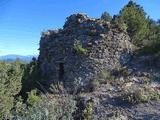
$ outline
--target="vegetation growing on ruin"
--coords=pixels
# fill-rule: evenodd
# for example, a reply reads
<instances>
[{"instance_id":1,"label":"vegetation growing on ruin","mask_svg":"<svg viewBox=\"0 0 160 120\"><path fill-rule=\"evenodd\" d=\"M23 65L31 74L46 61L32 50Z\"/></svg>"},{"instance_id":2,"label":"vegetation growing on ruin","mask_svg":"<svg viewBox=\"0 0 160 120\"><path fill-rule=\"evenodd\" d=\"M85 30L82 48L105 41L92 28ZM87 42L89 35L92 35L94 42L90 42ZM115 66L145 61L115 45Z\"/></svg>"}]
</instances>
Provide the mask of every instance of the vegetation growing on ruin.
<instances>
[{"instance_id":1,"label":"vegetation growing on ruin","mask_svg":"<svg viewBox=\"0 0 160 120\"><path fill-rule=\"evenodd\" d=\"M49 91L47 91L41 81L42 81L41 75L43 74L40 70L39 61L34 58L29 64L25 64L20 61L10 62L11 63L1 61L0 64L0 120L6 119L23 120L72 120L75 116L80 114L75 114L81 107L77 108L76 100L78 95L83 93L78 92L78 85L82 83L78 78L74 86L77 87L73 97L71 93L68 93L59 87L58 92L59 92L58 96L57 94L50 95ZM129 1L129 3L123 7L119 14L112 17L106 12L102 13L101 19L115 25L127 31L131 39L131 42L136 46L137 50L132 54L151 55L155 55L156 61L160 55L160 21L155 21L149 18L142 7L138 5L133 1ZM122 84L130 80L129 74L133 73L138 69L135 69L129 72L129 68L124 68L126 67L115 70L102 69L97 75L97 79L91 80L90 86L86 86L93 89L89 92L94 92L99 89L100 84L105 84L109 83L114 84L114 80L118 78L122 80ZM125 91L119 96L121 100L127 101L134 104L137 103L149 102L153 100L160 100L160 95L158 91L159 87L155 87L143 86L144 87L138 88L134 91L131 90L131 87L129 90ZM87 101L85 106L80 116L83 116L84 119L89 120L94 119L94 101ZM77 40L74 45L74 50L76 54L81 55L85 55L88 53L88 49L85 48L80 40ZM100 96L98 92L99 97L105 96L105 101L109 95L108 96L104 94ZM141 77L142 75L136 72L135 76ZM135 77L133 84L139 81ZM97 32L93 30L93 33L88 35L95 37L92 35ZM154 58L150 63L155 63ZM118 90L121 84L118 82ZM53 89L54 87L58 88L53 83ZM76 75L76 70L72 72ZM125 76L128 80L124 81ZM101 82L100 79L106 80ZM63 84L60 86L65 87L65 85ZM49 35L49 33L45 33L45 35ZM149 63L149 67L153 65ZM106 89L102 91L107 91ZM65 83L65 80L62 82ZM146 76L149 78L147 74ZM115 89L114 87L111 89Z\"/></svg>"},{"instance_id":2,"label":"vegetation growing on ruin","mask_svg":"<svg viewBox=\"0 0 160 120\"><path fill-rule=\"evenodd\" d=\"M76 43L74 45L74 50L77 52L75 53L81 54L85 54L83 55L87 54L88 50L85 48L83 48L82 43L80 41L76 41Z\"/></svg>"}]
</instances>

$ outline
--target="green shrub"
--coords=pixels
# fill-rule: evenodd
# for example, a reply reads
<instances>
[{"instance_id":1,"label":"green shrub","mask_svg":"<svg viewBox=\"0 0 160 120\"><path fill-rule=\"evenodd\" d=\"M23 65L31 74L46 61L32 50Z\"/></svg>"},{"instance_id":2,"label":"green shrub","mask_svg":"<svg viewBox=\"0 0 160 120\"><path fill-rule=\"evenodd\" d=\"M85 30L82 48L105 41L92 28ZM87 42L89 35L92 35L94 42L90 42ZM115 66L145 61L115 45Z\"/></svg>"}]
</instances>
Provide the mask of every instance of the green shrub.
<instances>
[{"instance_id":1,"label":"green shrub","mask_svg":"<svg viewBox=\"0 0 160 120\"><path fill-rule=\"evenodd\" d=\"M38 62L34 57L33 59L29 64L25 65L24 71L22 79L22 85L21 94L25 100L27 97L27 92L30 92L31 90L39 87L39 85L37 85L37 82L40 82L41 78L40 70L39 69Z\"/></svg>"},{"instance_id":2,"label":"green shrub","mask_svg":"<svg viewBox=\"0 0 160 120\"><path fill-rule=\"evenodd\" d=\"M148 86L142 86L144 87L136 88L138 89L131 91L133 90L128 90L121 95L121 97L122 99L131 103L135 103L148 102L152 100L158 100L160 99L160 95L158 91L155 89Z\"/></svg>"},{"instance_id":3,"label":"green shrub","mask_svg":"<svg viewBox=\"0 0 160 120\"><path fill-rule=\"evenodd\" d=\"M83 112L83 116L85 120L94 120L94 116L93 103L92 101L88 101L85 108Z\"/></svg>"},{"instance_id":4,"label":"green shrub","mask_svg":"<svg viewBox=\"0 0 160 120\"><path fill-rule=\"evenodd\" d=\"M106 79L112 79L112 76L110 71L106 69L102 69L104 70L101 70L101 76Z\"/></svg>"},{"instance_id":5,"label":"green shrub","mask_svg":"<svg viewBox=\"0 0 160 120\"><path fill-rule=\"evenodd\" d=\"M31 107L27 107L21 104L20 104L18 108L15 109L19 109L19 107L21 111L14 110L13 115L14 120L73 120L73 118L72 114L75 110L76 109L76 105L75 101L74 101L72 96L66 94L64 95L47 95L45 99L43 101L36 105Z\"/></svg>"},{"instance_id":6,"label":"green shrub","mask_svg":"<svg viewBox=\"0 0 160 120\"><path fill-rule=\"evenodd\" d=\"M133 1L129 1L127 5L126 4L120 12L117 18L124 22L127 26L127 31L129 35L131 38L131 42L135 44L136 45L142 46L140 45L142 45L142 41L146 38L149 32L149 22L147 18L146 17L146 13L145 13L143 8L139 5L138 5L134 2Z\"/></svg>"},{"instance_id":7,"label":"green shrub","mask_svg":"<svg viewBox=\"0 0 160 120\"><path fill-rule=\"evenodd\" d=\"M10 111L13 107L14 101L14 96L15 96L20 93L21 87L21 80L23 72L22 66L24 66L18 61L11 63L0 62L0 119L9 117L10 113Z\"/></svg>"},{"instance_id":8,"label":"green shrub","mask_svg":"<svg viewBox=\"0 0 160 120\"><path fill-rule=\"evenodd\" d=\"M99 82L104 82L105 83L109 80L114 80L114 76L112 75L111 71L110 71L107 69L102 69L99 75L99 78L97 79L101 79L105 81L101 81Z\"/></svg>"},{"instance_id":9,"label":"green shrub","mask_svg":"<svg viewBox=\"0 0 160 120\"><path fill-rule=\"evenodd\" d=\"M151 44L145 46L140 49L139 48L136 52L135 50L136 54L141 55L147 55L145 54L150 55L156 54L160 52L160 42L156 41L158 42Z\"/></svg>"},{"instance_id":10,"label":"green shrub","mask_svg":"<svg viewBox=\"0 0 160 120\"><path fill-rule=\"evenodd\" d=\"M125 24L123 20L121 20L123 19L119 17L115 17L111 22L115 25L119 27L117 28L120 28L122 30L127 31L128 27L127 24Z\"/></svg>"},{"instance_id":11,"label":"green shrub","mask_svg":"<svg viewBox=\"0 0 160 120\"><path fill-rule=\"evenodd\" d=\"M106 83L115 79L115 76L113 76L110 70L106 69L101 69L103 70L100 70L99 74L92 80L91 81L91 87L93 90L98 87L99 87L100 84L108 84Z\"/></svg>"},{"instance_id":12,"label":"green shrub","mask_svg":"<svg viewBox=\"0 0 160 120\"><path fill-rule=\"evenodd\" d=\"M112 20L112 17L108 12L104 11L106 12L102 13L101 18L103 20L109 22Z\"/></svg>"},{"instance_id":13,"label":"green shrub","mask_svg":"<svg viewBox=\"0 0 160 120\"><path fill-rule=\"evenodd\" d=\"M66 93L63 82L59 82L59 80L57 83L51 84L49 88L49 92L55 94L53 93L58 93L62 92Z\"/></svg>"},{"instance_id":14,"label":"green shrub","mask_svg":"<svg viewBox=\"0 0 160 120\"><path fill-rule=\"evenodd\" d=\"M28 92L27 104L31 106L33 106L39 103L42 99L38 94L37 96L37 90L33 90L30 92Z\"/></svg>"},{"instance_id":15,"label":"green shrub","mask_svg":"<svg viewBox=\"0 0 160 120\"><path fill-rule=\"evenodd\" d=\"M76 53L81 54L87 54L88 50L82 47L82 43L80 41L76 41L74 45L74 51L75 49Z\"/></svg>"}]
</instances>

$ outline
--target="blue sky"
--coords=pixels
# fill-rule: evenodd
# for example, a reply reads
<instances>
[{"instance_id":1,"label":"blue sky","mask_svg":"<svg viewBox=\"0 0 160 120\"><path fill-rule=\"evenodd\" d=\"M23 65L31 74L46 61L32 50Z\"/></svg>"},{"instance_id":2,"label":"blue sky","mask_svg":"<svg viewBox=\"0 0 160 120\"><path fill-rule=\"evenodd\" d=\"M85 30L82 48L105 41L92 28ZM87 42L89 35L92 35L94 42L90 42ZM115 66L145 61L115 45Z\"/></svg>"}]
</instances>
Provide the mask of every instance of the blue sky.
<instances>
[{"instance_id":1,"label":"blue sky","mask_svg":"<svg viewBox=\"0 0 160 120\"><path fill-rule=\"evenodd\" d=\"M127 0L0 0L0 55L12 54L29 55L38 54L39 40L40 40L41 32L50 29L62 28L63 25L67 16L71 15L71 14L80 12L82 13L86 13L91 17L100 17L102 13L102 12L106 11L110 13L111 15L118 14L119 10L129 1ZM160 18L160 13L159 15L160 7L160 0L136 0L138 4L142 5L147 13L152 18L156 20Z\"/></svg>"}]
</instances>

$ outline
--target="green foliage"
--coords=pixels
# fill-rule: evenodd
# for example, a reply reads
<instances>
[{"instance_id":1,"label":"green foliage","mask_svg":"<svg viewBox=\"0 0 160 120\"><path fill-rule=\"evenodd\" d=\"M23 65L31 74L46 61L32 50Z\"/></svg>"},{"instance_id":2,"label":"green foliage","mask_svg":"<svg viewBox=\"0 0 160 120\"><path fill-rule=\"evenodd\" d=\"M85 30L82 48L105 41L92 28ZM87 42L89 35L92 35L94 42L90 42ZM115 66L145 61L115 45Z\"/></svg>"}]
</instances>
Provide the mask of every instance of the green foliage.
<instances>
[{"instance_id":1,"label":"green foliage","mask_svg":"<svg viewBox=\"0 0 160 120\"><path fill-rule=\"evenodd\" d=\"M18 61L14 61L16 62L10 63L0 62L0 119L8 117L11 109L12 109L14 102L14 96L18 94L20 92L21 88L21 80L23 71L22 67L23 65Z\"/></svg>"},{"instance_id":2,"label":"green foliage","mask_svg":"<svg viewBox=\"0 0 160 120\"><path fill-rule=\"evenodd\" d=\"M25 64L18 60L17 61L8 63L9 62L0 62L0 119L4 118L8 118L10 116L10 112L13 108L17 101L15 100L15 96L16 97L20 94L24 97L25 93L27 97L27 91L28 93L28 99L27 101L29 105L32 105L38 102L40 97L36 96L34 89L33 91L30 90L38 86L35 85L37 79L38 73L37 71L38 67L37 68L38 64L37 62L34 58L33 61L31 63L27 64ZM32 92L28 92L30 91Z\"/></svg>"},{"instance_id":3,"label":"green foliage","mask_svg":"<svg viewBox=\"0 0 160 120\"><path fill-rule=\"evenodd\" d=\"M94 90L100 86L100 84L107 84L108 81L111 81L115 79L115 76L113 76L110 70L106 69L102 69L95 79L91 80L91 84L90 85L93 90Z\"/></svg>"},{"instance_id":4,"label":"green foliage","mask_svg":"<svg viewBox=\"0 0 160 120\"><path fill-rule=\"evenodd\" d=\"M155 54L159 52L160 50L160 46L159 48L160 44L160 25L158 24L156 23L158 22L151 22L154 20L150 20L150 25L149 25L150 27L149 32L147 36L147 40L143 42L146 42L144 43L144 47L139 50L140 53L145 54Z\"/></svg>"},{"instance_id":5,"label":"green foliage","mask_svg":"<svg viewBox=\"0 0 160 120\"><path fill-rule=\"evenodd\" d=\"M117 26L121 29L125 31L127 31L128 27L127 24L125 24L124 20L118 16L114 16L113 20L111 22Z\"/></svg>"},{"instance_id":6,"label":"green foliage","mask_svg":"<svg viewBox=\"0 0 160 120\"><path fill-rule=\"evenodd\" d=\"M76 53L81 54L87 54L88 50L82 47L82 43L80 41L76 41L74 45L74 51L75 49Z\"/></svg>"},{"instance_id":7,"label":"green foliage","mask_svg":"<svg viewBox=\"0 0 160 120\"><path fill-rule=\"evenodd\" d=\"M107 82L107 80L114 80L114 76L112 75L111 71L110 71L107 69L102 69L99 75L99 79L104 79L105 81L103 82Z\"/></svg>"},{"instance_id":8,"label":"green foliage","mask_svg":"<svg viewBox=\"0 0 160 120\"><path fill-rule=\"evenodd\" d=\"M68 95L48 96L42 101L42 97L38 95L36 90L34 89L40 87L41 76L38 61L34 58L28 65L23 63L18 60L14 62L10 62L8 63L4 62L0 62L0 120L5 119L10 119L11 111L13 116L14 120L55 120L59 119L64 120L72 120L73 118L72 113L75 112L76 106L75 102L72 97ZM142 7L130 0L128 4L120 11L119 15L113 18L106 12L102 13L101 19L105 21L114 23L117 26L123 30L127 31L131 38L131 42L136 45L141 46L139 53L145 53L156 54L155 60L160 56L160 20L156 22L146 17L146 13L144 11ZM148 86L143 86L140 88L136 88L136 90L131 89L124 92L121 96L122 99L132 103L148 102L152 100L160 100L160 95L158 91ZM107 80L114 80L116 75L118 77L122 76L126 78L129 74L128 69L122 68L115 71L114 72L115 75L106 69L102 69L97 77L91 81L90 88L93 89L97 88L102 82L106 85ZM90 120L94 119L93 101L89 101L86 105L81 114L84 119ZM78 39L74 45L74 49L77 54L85 55L88 53L88 49L84 48L83 44ZM58 91L57 93L64 90L64 85L60 83L49 88L53 91ZM74 84L75 90L76 94L83 85L81 79L76 79ZM96 28L87 33L90 36L98 35L97 34ZM155 63L154 58L150 61L145 61L148 66L152 66L152 63ZM18 100L16 99L21 94L23 99ZM113 118L115 119L119 118L124 116L117 116ZM51 33L47 32L42 35L48 35ZM47 58L51 57L49 55ZM63 48L61 51L63 52Z\"/></svg>"},{"instance_id":9,"label":"green foliage","mask_svg":"<svg viewBox=\"0 0 160 120\"><path fill-rule=\"evenodd\" d=\"M133 43L136 45L141 45L143 40L144 40L149 32L149 22L147 18L146 19L146 14L141 6L137 5L135 2L131 1L129 1L129 3L125 6L124 7L120 12L118 18L119 19L125 22L123 23L126 23L127 27L127 31L129 34Z\"/></svg>"},{"instance_id":10,"label":"green foliage","mask_svg":"<svg viewBox=\"0 0 160 120\"><path fill-rule=\"evenodd\" d=\"M38 88L37 82L40 81L40 73L37 60L34 58L33 59L30 63L25 66L23 75L22 80L22 87L21 94L25 99L27 95L26 93L31 91L33 89Z\"/></svg>"},{"instance_id":11,"label":"green foliage","mask_svg":"<svg viewBox=\"0 0 160 120\"><path fill-rule=\"evenodd\" d=\"M129 90L123 93L121 97L122 97L122 99L132 103L135 103L148 102L152 100L158 100L160 99L160 95L157 90L148 86L143 86L139 88L138 86L137 89L133 91L131 90Z\"/></svg>"},{"instance_id":12,"label":"green foliage","mask_svg":"<svg viewBox=\"0 0 160 120\"><path fill-rule=\"evenodd\" d=\"M158 54L160 51L160 46L159 48L160 44L160 43L155 44L157 43L153 44L147 45L136 51L135 52L135 53L141 55L146 54L155 55L153 54Z\"/></svg>"},{"instance_id":13,"label":"green foliage","mask_svg":"<svg viewBox=\"0 0 160 120\"><path fill-rule=\"evenodd\" d=\"M28 93L27 104L31 106L33 106L39 103L42 99L38 94L37 96L37 90L33 90L29 92Z\"/></svg>"},{"instance_id":14,"label":"green foliage","mask_svg":"<svg viewBox=\"0 0 160 120\"><path fill-rule=\"evenodd\" d=\"M157 43L157 41L160 45L160 25L156 23L151 22L151 19L150 21L150 30L148 36L148 41L149 39L152 43L153 44Z\"/></svg>"},{"instance_id":15,"label":"green foliage","mask_svg":"<svg viewBox=\"0 0 160 120\"><path fill-rule=\"evenodd\" d=\"M93 101L88 101L85 108L83 112L83 116L85 120L94 120L94 114L93 105Z\"/></svg>"},{"instance_id":16,"label":"green foliage","mask_svg":"<svg viewBox=\"0 0 160 120\"><path fill-rule=\"evenodd\" d=\"M112 79L112 76L110 71L106 69L102 69L101 72L102 79L103 78L108 79Z\"/></svg>"},{"instance_id":17,"label":"green foliage","mask_svg":"<svg viewBox=\"0 0 160 120\"><path fill-rule=\"evenodd\" d=\"M106 12L102 13L101 18L103 20L109 22L112 20L112 15L111 17L109 13L105 11Z\"/></svg>"},{"instance_id":18,"label":"green foliage","mask_svg":"<svg viewBox=\"0 0 160 120\"><path fill-rule=\"evenodd\" d=\"M27 107L24 105L20 103L17 105L16 112L13 113L13 118L16 120L73 120L73 118L72 114L75 110L76 108L76 104L72 97L73 96L66 95L54 96L50 96L48 95L43 101L36 105L31 107Z\"/></svg>"},{"instance_id":19,"label":"green foliage","mask_svg":"<svg viewBox=\"0 0 160 120\"><path fill-rule=\"evenodd\" d=\"M58 80L58 82L51 84L49 88L49 92L54 93L64 92L65 93L66 92L64 86L63 82L59 82Z\"/></svg>"},{"instance_id":20,"label":"green foliage","mask_svg":"<svg viewBox=\"0 0 160 120\"><path fill-rule=\"evenodd\" d=\"M135 52L137 52L137 54L148 54L158 56L156 55L160 53L160 33L159 35L160 31L160 25L153 24L155 25L151 25L150 31L148 35L148 39L149 40L145 41L145 46Z\"/></svg>"}]
</instances>

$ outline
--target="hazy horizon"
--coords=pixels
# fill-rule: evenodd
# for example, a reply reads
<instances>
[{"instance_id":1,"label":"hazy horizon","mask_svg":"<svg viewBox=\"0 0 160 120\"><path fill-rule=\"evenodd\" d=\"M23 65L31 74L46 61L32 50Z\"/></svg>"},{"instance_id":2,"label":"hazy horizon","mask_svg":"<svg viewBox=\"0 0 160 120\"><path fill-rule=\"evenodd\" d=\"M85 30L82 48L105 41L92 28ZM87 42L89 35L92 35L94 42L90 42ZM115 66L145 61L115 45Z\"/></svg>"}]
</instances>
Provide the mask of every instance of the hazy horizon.
<instances>
[{"instance_id":1,"label":"hazy horizon","mask_svg":"<svg viewBox=\"0 0 160 120\"><path fill-rule=\"evenodd\" d=\"M49 29L53 29L62 28L67 17L72 14L75 13L85 13L89 16L95 18L96 18L100 17L103 12L106 11L110 13L112 15L118 14L121 9L129 0L118 0L120 1L114 0L103 0L100 2L96 0L75 0L77 1L68 0L67 2L64 0L45 0L41 1L37 0L29 0L25 1L19 0L1 0L0 3L0 27L1 25L0 34L0 56L11 54L22 55L38 55L39 51L37 50L39 47L39 42L42 30L43 31L45 31ZM159 0L155 0L151 2L146 0L136 0L137 3L144 7L144 9L149 16L155 20L159 19L160 18L160 14L158 13L160 8L159 6L160 2Z\"/></svg>"}]
</instances>

